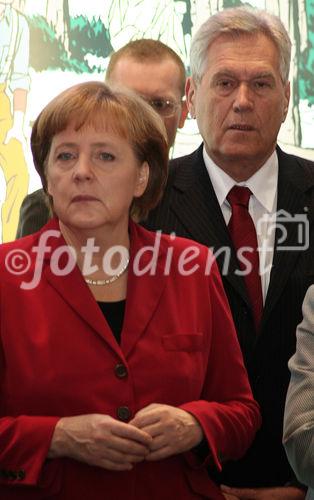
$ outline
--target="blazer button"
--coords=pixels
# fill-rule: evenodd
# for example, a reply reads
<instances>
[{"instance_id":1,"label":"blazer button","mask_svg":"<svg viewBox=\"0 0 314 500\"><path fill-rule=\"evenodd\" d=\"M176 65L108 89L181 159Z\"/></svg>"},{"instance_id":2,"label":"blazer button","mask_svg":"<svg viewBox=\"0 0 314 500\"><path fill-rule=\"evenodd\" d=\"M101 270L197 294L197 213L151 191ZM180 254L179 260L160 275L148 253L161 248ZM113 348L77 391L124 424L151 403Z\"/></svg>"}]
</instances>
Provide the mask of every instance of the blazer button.
<instances>
[{"instance_id":1,"label":"blazer button","mask_svg":"<svg viewBox=\"0 0 314 500\"><path fill-rule=\"evenodd\" d=\"M122 364L120 363L115 366L115 373L117 377L121 379L127 377L128 373L127 368Z\"/></svg>"},{"instance_id":2,"label":"blazer button","mask_svg":"<svg viewBox=\"0 0 314 500\"><path fill-rule=\"evenodd\" d=\"M120 420L125 422L129 420L131 416L131 412L129 408L126 406L121 406L117 408L117 415Z\"/></svg>"},{"instance_id":3,"label":"blazer button","mask_svg":"<svg viewBox=\"0 0 314 500\"><path fill-rule=\"evenodd\" d=\"M21 481L21 480L25 479L26 474L24 469L20 469L22 470L18 470L17 473L17 479Z\"/></svg>"}]
</instances>

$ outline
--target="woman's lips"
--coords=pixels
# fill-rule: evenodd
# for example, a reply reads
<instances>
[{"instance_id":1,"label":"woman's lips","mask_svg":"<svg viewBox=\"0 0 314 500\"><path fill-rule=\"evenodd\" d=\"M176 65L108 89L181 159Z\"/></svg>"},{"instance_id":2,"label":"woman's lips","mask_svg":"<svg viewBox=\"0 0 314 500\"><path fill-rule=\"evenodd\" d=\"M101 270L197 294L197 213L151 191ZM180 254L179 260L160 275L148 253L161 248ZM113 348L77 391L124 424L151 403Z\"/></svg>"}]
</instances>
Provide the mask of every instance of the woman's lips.
<instances>
[{"instance_id":1,"label":"woman's lips","mask_svg":"<svg viewBox=\"0 0 314 500\"><path fill-rule=\"evenodd\" d=\"M78 202L95 201L99 201L96 197L89 195L77 195L72 198L72 202Z\"/></svg>"}]
</instances>

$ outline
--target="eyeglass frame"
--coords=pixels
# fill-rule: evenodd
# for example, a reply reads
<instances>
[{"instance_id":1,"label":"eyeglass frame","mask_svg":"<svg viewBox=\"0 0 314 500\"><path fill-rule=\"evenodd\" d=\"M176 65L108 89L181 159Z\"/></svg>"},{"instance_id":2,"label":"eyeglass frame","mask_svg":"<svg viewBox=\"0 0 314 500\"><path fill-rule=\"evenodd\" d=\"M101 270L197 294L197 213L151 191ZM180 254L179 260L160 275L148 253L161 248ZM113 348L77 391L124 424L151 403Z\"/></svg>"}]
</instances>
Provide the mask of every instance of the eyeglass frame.
<instances>
[{"instance_id":1,"label":"eyeglass frame","mask_svg":"<svg viewBox=\"0 0 314 500\"><path fill-rule=\"evenodd\" d=\"M173 101L169 99L157 98L153 98L142 95L141 96L159 115L160 116L164 118L169 118L173 116L178 108L178 107L182 106L182 102L183 103L185 99L184 95L180 101ZM169 113L165 114L161 112L160 111L155 105L156 102L162 103L167 105L171 105L171 112L169 109Z\"/></svg>"}]
</instances>

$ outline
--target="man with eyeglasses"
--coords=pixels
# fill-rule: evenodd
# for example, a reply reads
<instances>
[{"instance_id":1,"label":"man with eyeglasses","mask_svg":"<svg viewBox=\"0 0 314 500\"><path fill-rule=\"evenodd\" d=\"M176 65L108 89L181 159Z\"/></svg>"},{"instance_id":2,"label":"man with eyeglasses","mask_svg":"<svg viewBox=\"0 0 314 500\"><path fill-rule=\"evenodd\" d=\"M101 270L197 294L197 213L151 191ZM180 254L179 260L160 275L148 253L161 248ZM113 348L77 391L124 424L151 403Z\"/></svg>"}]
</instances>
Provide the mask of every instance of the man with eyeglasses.
<instances>
[{"instance_id":1,"label":"man with eyeglasses","mask_svg":"<svg viewBox=\"0 0 314 500\"><path fill-rule=\"evenodd\" d=\"M183 98L185 90L185 68L181 59L171 48L159 41L148 39L142 39L130 42L111 55L106 74L106 81L111 84L116 84L124 86L134 91L140 95L156 110L163 120L168 135L169 151L174 143L177 129L183 127L187 114L187 107ZM26 196L21 207L19 223L16 238L31 234L40 229L47 221L50 216L43 190L40 189Z\"/></svg>"},{"instance_id":2,"label":"man with eyeglasses","mask_svg":"<svg viewBox=\"0 0 314 500\"><path fill-rule=\"evenodd\" d=\"M185 69L182 60L171 48L159 41L148 39L142 39L130 42L112 55L106 73L106 82L114 84L119 84L129 88L142 96L158 113L163 119L167 132L169 144L169 148L173 146L177 130L183 127L187 113L186 103L182 100L185 92Z\"/></svg>"}]
</instances>

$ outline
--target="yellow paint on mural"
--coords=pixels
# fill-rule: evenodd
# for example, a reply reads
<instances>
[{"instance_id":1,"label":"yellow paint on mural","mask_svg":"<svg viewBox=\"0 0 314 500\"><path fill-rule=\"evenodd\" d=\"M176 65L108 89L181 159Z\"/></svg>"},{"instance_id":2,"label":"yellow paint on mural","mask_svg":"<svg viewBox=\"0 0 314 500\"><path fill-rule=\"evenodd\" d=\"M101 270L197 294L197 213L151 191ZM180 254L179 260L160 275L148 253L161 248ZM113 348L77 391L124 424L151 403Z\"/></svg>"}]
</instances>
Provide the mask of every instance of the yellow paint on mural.
<instances>
[{"instance_id":1,"label":"yellow paint on mural","mask_svg":"<svg viewBox=\"0 0 314 500\"><path fill-rule=\"evenodd\" d=\"M19 217L19 210L22 202L28 191L28 168L24 156L22 144L15 138L11 138L7 145L5 141L7 133L12 127L12 118L10 106L10 101L5 92L5 83L0 86L0 163L4 176L6 184L6 189L5 198L1 209L2 231L2 242L14 240L16 233Z\"/></svg>"}]
</instances>

